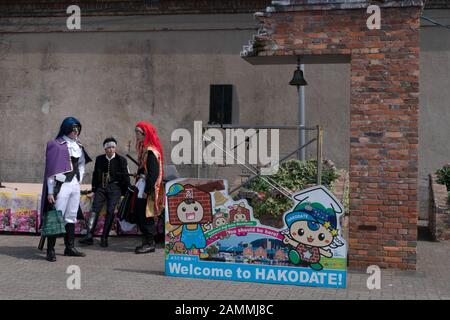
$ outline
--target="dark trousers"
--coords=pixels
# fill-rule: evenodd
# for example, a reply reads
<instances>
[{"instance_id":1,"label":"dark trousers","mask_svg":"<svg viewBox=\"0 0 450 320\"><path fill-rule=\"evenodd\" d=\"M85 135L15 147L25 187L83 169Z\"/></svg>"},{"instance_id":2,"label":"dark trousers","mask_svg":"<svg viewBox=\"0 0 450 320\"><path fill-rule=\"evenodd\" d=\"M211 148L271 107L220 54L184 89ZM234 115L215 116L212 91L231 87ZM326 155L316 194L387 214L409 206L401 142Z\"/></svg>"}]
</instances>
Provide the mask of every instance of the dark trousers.
<instances>
[{"instance_id":1,"label":"dark trousers","mask_svg":"<svg viewBox=\"0 0 450 320\"><path fill-rule=\"evenodd\" d=\"M102 235L103 238L107 238L108 236L113 222L115 209L120 199L121 195L121 190L118 184L114 183L110 183L106 188L101 187L96 190L92 207L92 212L99 214L105 202L106 202L106 217Z\"/></svg>"},{"instance_id":2,"label":"dark trousers","mask_svg":"<svg viewBox=\"0 0 450 320\"><path fill-rule=\"evenodd\" d=\"M138 199L140 198L136 199L135 208L136 220L138 226L140 230L144 236L154 236L156 231L154 218L147 218L146 215L146 207L147 199Z\"/></svg>"}]
</instances>

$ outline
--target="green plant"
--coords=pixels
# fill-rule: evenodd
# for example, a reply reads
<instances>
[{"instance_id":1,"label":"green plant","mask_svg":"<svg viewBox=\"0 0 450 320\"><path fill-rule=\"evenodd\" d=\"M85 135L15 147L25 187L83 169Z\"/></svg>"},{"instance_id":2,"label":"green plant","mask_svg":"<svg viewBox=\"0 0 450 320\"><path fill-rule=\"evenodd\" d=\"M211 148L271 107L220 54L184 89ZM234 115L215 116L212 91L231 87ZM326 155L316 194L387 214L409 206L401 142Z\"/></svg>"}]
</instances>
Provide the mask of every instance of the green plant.
<instances>
[{"instance_id":1,"label":"green plant","mask_svg":"<svg viewBox=\"0 0 450 320\"><path fill-rule=\"evenodd\" d=\"M446 185L447 191L450 191L450 165L448 164L439 169L436 171L437 179L437 183L441 184Z\"/></svg>"},{"instance_id":2,"label":"green plant","mask_svg":"<svg viewBox=\"0 0 450 320\"><path fill-rule=\"evenodd\" d=\"M248 199L253 208L255 217L259 217L266 214L277 216L282 214L291 208L295 204L292 200L282 194L275 188L270 185L266 180L281 186L293 193L303 189L309 185L317 183L317 161L311 160L306 161L290 160L281 164L277 173L273 175L259 177L249 182L246 186L247 189L254 192L258 196ZM328 187L338 178L338 174L334 165L331 161L327 160L323 162L322 173L322 184Z\"/></svg>"}]
</instances>

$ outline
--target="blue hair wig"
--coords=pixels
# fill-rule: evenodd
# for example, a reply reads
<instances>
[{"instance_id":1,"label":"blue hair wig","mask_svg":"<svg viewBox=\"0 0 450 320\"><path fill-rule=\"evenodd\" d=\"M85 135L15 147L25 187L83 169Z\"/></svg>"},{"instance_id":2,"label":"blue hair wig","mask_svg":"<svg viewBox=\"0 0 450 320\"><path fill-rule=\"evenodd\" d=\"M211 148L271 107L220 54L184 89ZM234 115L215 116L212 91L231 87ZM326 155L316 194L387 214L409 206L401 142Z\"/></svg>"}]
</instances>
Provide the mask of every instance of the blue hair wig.
<instances>
[{"instance_id":1,"label":"blue hair wig","mask_svg":"<svg viewBox=\"0 0 450 320\"><path fill-rule=\"evenodd\" d=\"M79 135L81 132L81 123L76 118L72 117L68 117L64 119L60 127L59 133L58 134L56 138L62 137L63 135L67 135L71 133L73 130L74 125L79 126Z\"/></svg>"}]
</instances>

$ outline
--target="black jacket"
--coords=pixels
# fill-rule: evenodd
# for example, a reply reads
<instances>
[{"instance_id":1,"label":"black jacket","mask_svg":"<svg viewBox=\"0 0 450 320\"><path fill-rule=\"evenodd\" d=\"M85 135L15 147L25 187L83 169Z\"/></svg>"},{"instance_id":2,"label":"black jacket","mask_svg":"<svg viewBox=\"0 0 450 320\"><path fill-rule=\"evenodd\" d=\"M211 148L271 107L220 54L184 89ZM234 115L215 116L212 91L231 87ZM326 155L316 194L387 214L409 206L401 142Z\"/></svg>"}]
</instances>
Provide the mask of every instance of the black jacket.
<instances>
[{"instance_id":1,"label":"black jacket","mask_svg":"<svg viewBox=\"0 0 450 320\"><path fill-rule=\"evenodd\" d=\"M130 178L128 175L128 167L127 160L121 156L116 153L114 158L110 161L110 182L117 182L121 189L123 196L127 189L130 184ZM102 154L96 158L94 170L92 178L92 191L95 192L97 188L102 188L102 178L104 173L107 173L108 169L108 161L106 155Z\"/></svg>"}]
</instances>

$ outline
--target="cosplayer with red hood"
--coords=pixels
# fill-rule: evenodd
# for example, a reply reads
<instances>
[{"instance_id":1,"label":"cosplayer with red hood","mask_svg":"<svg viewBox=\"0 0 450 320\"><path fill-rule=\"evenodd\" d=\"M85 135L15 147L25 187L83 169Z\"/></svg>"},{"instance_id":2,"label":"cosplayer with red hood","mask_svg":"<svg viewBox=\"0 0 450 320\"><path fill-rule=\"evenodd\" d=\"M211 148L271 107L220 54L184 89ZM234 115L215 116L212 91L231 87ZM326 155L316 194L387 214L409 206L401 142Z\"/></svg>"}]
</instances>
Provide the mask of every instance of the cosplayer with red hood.
<instances>
[{"instance_id":1,"label":"cosplayer with red hood","mask_svg":"<svg viewBox=\"0 0 450 320\"><path fill-rule=\"evenodd\" d=\"M136 254L154 252L155 248L154 236L156 231L155 226L155 220L158 216L162 206L163 196L162 180L163 176L163 152L161 144L155 128L148 122L143 121L137 123L135 127L136 141L136 150L138 158L139 168L137 174L136 186L138 190L135 201L135 211L137 223L143 235L142 245L135 249Z\"/></svg>"},{"instance_id":2,"label":"cosplayer with red hood","mask_svg":"<svg viewBox=\"0 0 450 320\"><path fill-rule=\"evenodd\" d=\"M81 132L81 123L75 118L69 117L63 120L57 137L47 143L45 163L45 170L42 195L41 210L41 214L47 212L49 204L53 204L57 210L62 212L65 224L66 233L64 237L65 247L64 255L69 256L85 256L74 247L75 231L75 224L77 220L77 215L80 202L80 187L84 173L86 164L92 161L79 141L78 137ZM54 248L57 237L48 237L47 246L47 261L56 261Z\"/></svg>"}]
</instances>

